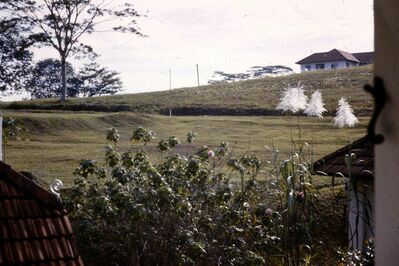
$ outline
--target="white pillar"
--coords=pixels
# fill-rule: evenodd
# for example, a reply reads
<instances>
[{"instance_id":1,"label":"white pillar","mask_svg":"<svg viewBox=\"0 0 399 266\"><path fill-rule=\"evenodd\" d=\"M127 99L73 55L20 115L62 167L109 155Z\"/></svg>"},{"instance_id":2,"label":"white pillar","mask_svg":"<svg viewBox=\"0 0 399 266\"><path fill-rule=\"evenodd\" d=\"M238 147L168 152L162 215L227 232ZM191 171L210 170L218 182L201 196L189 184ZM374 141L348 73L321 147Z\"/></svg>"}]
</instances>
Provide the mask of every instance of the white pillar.
<instances>
[{"instance_id":1,"label":"white pillar","mask_svg":"<svg viewBox=\"0 0 399 266\"><path fill-rule=\"evenodd\" d=\"M375 75L382 77L385 83L388 96L388 100L378 120L377 131L385 136L385 141L381 144L375 146L376 196L375 202L376 210L376 265L383 266L398 265L399 261L399 1L395 0L374 0L375 28Z\"/></svg>"}]
</instances>

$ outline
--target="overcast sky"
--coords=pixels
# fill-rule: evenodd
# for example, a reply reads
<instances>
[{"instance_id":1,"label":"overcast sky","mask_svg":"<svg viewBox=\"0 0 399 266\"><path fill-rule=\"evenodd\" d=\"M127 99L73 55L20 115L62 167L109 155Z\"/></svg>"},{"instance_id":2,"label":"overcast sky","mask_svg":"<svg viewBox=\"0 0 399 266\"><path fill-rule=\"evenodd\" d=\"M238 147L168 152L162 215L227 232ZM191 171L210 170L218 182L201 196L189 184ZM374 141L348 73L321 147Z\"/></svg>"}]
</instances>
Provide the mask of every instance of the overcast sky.
<instances>
[{"instance_id":1,"label":"overcast sky","mask_svg":"<svg viewBox=\"0 0 399 266\"><path fill-rule=\"evenodd\" d=\"M289 66L298 72L295 62L315 52L324 52L335 48L350 52L373 51L373 11L372 0L220 0L203 0L199 1L189 0L135 0L131 1L138 11L147 16L138 19L138 25L147 38L140 38L133 35L114 33L96 33L84 38L85 42L91 45L100 56L99 63L113 70L120 72L125 89L122 93L133 93L169 89L169 68L172 72L172 87L196 86L195 64L199 65L201 84L206 84L216 70L231 72L243 72L255 65L271 65L280 64ZM40 51L36 58L48 57L48 52ZM125 2L119 0L113 2Z\"/></svg>"}]
</instances>

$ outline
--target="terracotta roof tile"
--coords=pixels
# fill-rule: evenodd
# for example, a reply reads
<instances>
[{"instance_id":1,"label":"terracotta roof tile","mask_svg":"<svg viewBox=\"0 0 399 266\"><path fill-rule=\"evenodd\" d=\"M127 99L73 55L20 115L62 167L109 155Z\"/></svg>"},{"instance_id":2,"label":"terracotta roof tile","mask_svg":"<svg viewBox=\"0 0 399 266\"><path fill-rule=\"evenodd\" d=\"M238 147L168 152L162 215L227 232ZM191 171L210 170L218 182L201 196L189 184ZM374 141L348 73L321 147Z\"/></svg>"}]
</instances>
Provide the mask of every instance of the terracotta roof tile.
<instances>
[{"instance_id":1,"label":"terracotta roof tile","mask_svg":"<svg viewBox=\"0 0 399 266\"><path fill-rule=\"evenodd\" d=\"M40 242L41 246L43 250L43 254L46 259L51 261L52 260L54 259L51 253L51 249L50 244L49 244L47 239L42 239Z\"/></svg>"},{"instance_id":2,"label":"terracotta roof tile","mask_svg":"<svg viewBox=\"0 0 399 266\"><path fill-rule=\"evenodd\" d=\"M28 242L30 241L25 241L21 242L23 243L23 250L25 251L26 257L26 261L33 261L34 256L33 255L32 245Z\"/></svg>"},{"instance_id":3,"label":"terracotta roof tile","mask_svg":"<svg viewBox=\"0 0 399 266\"><path fill-rule=\"evenodd\" d=\"M26 221L28 228L30 236L35 239L40 238L40 237L37 226L36 227L35 221L32 217L31 219L26 219Z\"/></svg>"},{"instance_id":4,"label":"terracotta roof tile","mask_svg":"<svg viewBox=\"0 0 399 266\"><path fill-rule=\"evenodd\" d=\"M332 153L317 161L313 164L313 168L314 172L322 172L328 175L333 176L340 173L347 177L350 175L355 178L372 178L374 171L374 147L371 141L368 140L367 135L342 148ZM356 156L352 160L350 169L348 169L345 159L345 155L351 154L352 153Z\"/></svg>"},{"instance_id":5,"label":"terracotta roof tile","mask_svg":"<svg viewBox=\"0 0 399 266\"><path fill-rule=\"evenodd\" d=\"M57 266L66 266L67 265L63 260L62 263L61 263Z\"/></svg>"},{"instance_id":6,"label":"terracotta roof tile","mask_svg":"<svg viewBox=\"0 0 399 266\"><path fill-rule=\"evenodd\" d=\"M58 218L54 218L53 221L56 228L57 234L60 235L66 235L71 233L66 231L68 230L65 229L65 228L61 218L57 217Z\"/></svg>"},{"instance_id":7,"label":"terracotta roof tile","mask_svg":"<svg viewBox=\"0 0 399 266\"><path fill-rule=\"evenodd\" d=\"M33 260L36 261L41 261L45 259L46 258L44 253L44 249L41 241L35 240L33 242L33 248L34 246L33 253Z\"/></svg>"},{"instance_id":8,"label":"terracotta roof tile","mask_svg":"<svg viewBox=\"0 0 399 266\"><path fill-rule=\"evenodd\" d=\"M21 239L28 239L30 235L29 235L27 226L25 225L25 221L21 219L17 220L18 231L20 232Z\"/></svg>"},{"instance_id":9,"label":"terracotta roof tile","mask_svg":"<svg viewBox=\"0 0 399 266\"><path fill-rule=\"evenodd\" d=\"M17 257L13 254L13 250L12 243L4 243L5 247L5 262L9 262L14 263L16 258Z\"/></svg>"},{"instance_id":10,"label":"terracotta roof tile","mask_svg":"<svg viewBox=\"0 0 399 266\"><path fill-rule=\"evenodd\" d=\"M3 207L4 208L0 208L3 209L3 215L4 215L3 217L7 218L12 218L12 216L10 217L10 212L13 216L13 212L14 213L12 209L13 209L13 204L12 206L11 200L6 200L8 199L2 201L3 205L2 203Z\"/></svg>"},{"instance_id":11,"label":"terracotta roof tile","mask_svg":"<svg viewBox=\"0 0 399 266\"><path fill-rule=\"evenodd\" d=\"M66 216L64 216L63 219L64 228L67 230L67 234L72 234L73 232L73 230L70 222L69 221L68 217Z\"/></svg>"},{"instance_id":12,"label":"terracotta roof tile","mask_svg":"<svg viewBox=\"0 0 399 266\"><path fill-rule=\"evenodd\" d=\"M66 211L62 206L58 198L39 186L30 179L14 171L7 165L0 161L0 265L84 265L79 255L72 227L66 215Z\"/></svg>"},{"instance_id":13,"label":"terracotta roof tile","mask_svg":"<svg viewBox=\"0 0 399 266\"><path fill-rule=\"evenodd\" d=\"M8 239L9 237L8 228L6 226L5 222L1 220L0 221L0 241L4 239Z\"/></svg>"},{"instance_id":14,"label":"terracotta roof tile","mask_svg":"<svg viewBox=\"0 0 399 266\"><path fill-rule=\"evenodd\" d=\"M59 244L63 253L64 254L66 258L74 258L74 251L70 242L68 238L60 238L59 240Z\"/></svg>"}]
</instances>

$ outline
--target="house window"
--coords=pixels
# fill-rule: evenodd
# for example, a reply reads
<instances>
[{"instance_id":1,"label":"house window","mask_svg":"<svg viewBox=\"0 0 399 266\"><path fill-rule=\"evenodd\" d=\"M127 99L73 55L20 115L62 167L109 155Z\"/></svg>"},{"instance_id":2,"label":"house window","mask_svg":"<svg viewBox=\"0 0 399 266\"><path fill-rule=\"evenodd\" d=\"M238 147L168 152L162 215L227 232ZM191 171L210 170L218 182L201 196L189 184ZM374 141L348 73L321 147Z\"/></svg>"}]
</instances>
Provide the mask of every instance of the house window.
<instances>
[{"instance_id":1,"label":"house window","mask_svg":"<svg viewBox=\"0 0 399 266\"><path fill-rule=\"evenodd\" d=\"M324 69L325 68L325 64L316 64L316 69Z\"/></svg>"},{"instance_id":2,"label":"house window","mask_svg":"<svg viewBox=\"0 0 399 266\"><path fill-rule=\"evenodd\" d=\"M351 66L350 65L349 62L346 62L346 66L347 68Z\"/></svg>"},{"instance_id":3,"label":"house window","mask_svg":"<svg viewBox=\"0 0 399 266\"><path fill-rule=\"evenodd\" d=\"M305 65L305 71L310 71L311 69L311 65Z\"/></svg>"},{"instance_id":4,"label":"house window","mask_svg":"<svg viewBox=\"0 0 399 266\"><path fill-rule=\"evenodd\" d=\"M331 69L337 69L338 68L338 64L336 63L332 63L331 65Z\"/></svg>"}]
</instances>

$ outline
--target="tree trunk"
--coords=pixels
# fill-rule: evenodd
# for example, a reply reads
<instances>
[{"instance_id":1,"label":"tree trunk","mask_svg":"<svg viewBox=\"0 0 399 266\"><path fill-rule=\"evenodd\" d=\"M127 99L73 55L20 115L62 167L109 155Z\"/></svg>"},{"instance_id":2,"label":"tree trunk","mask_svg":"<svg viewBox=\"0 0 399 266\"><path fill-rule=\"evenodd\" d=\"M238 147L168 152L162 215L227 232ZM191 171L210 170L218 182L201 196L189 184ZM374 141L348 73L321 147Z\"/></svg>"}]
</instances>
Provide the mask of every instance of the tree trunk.
<instances>
[{"instance_id":1,"label":"tree trunk","mask_svg":"<svg viewBox=\"0 0 399 266\"><path fill-rule=\"evenodd\" d=\"M67 84L66 67L66 57L61 55L61 89L62 87L61 94L61 101L65 101L67 97Z\"/></svg>"}]
</instances>

